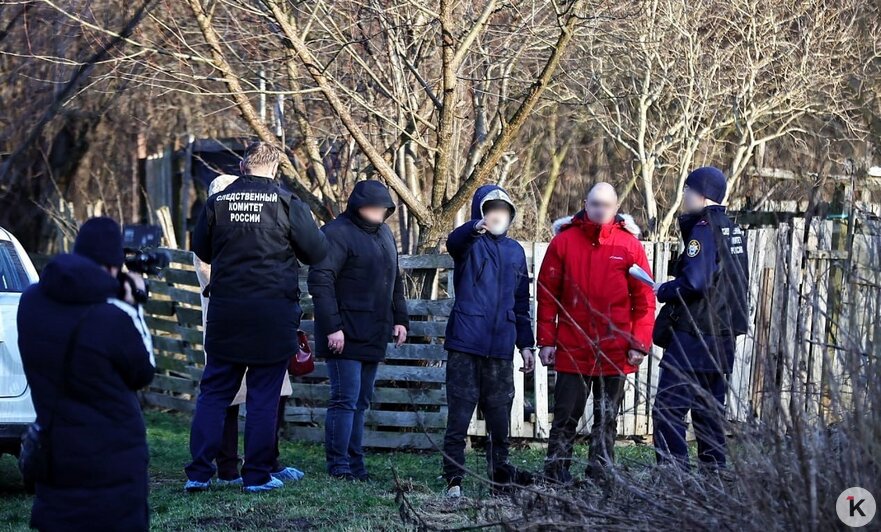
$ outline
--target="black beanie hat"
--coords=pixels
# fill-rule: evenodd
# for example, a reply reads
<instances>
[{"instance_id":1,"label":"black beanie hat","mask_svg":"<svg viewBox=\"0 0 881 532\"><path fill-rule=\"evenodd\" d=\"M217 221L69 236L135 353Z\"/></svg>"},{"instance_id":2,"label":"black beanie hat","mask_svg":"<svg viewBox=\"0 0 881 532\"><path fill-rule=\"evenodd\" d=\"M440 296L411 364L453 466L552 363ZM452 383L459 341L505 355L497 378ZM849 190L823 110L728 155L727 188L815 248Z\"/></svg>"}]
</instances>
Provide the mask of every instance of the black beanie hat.
<instances>
[{"instance_id":1,"label":"black beanie hat","mask_svg":"<svg viewBox=\"0 0 881 532\"><path fill-rule=\"evenodd\" d=\"M86 257L102 266L121 267L124 261L124 255L121 229L115 220L107 217L96 217L88 220L81 226L74 245L73 253Z\"/></svg>"},{"instance_id":2,"label":"black beanie hat","mask_svg":"<svg viewBox=\"0 0 881 532\"><path fill-rule=\"evenodd\" d=\"M725 176L721 170L715 167L709 166L695 169L686 178L685 185L706 198L720 204L724 201L727 189L727 184Z\"/></svg>"}]
</instances>

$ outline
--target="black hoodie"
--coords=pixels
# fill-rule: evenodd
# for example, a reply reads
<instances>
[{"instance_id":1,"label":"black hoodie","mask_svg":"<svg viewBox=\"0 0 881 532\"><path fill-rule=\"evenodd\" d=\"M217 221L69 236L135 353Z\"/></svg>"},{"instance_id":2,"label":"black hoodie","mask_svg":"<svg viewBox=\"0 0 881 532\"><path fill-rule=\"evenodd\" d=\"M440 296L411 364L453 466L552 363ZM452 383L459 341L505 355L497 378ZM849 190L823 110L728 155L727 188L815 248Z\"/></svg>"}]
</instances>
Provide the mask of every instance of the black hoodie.
<instances>
[{"instance_id":1,"label":"black hoodie","mask_svg":"<svg viewBox=\"0 0 881 532\"><path fill-rule=\"evenodd\" d=\"M370 223L359 216L358 209L370 206L380 206L388 208L387 217L394 212L395 207L387 188L378 181L361 181L356 184L343 214L323 227L329 246L327 258L309 268L308 285L315 307L315 342L317 355L325 357L335 357L373 362L383 361L392 333L393 325L409 325L402 280L398 266L396 242L388 225ZM330 352L327 345L327 335L340 330L345 334L345 350L339 355Z\"/></svg>"},{"instance_id":2,"label":"black hoodie","mask_svg":"<svg viewBox=\"0 0 881 532\"><path fill-rule=\"evenodd\" d=\"M123 302L107 302L117 294L119 282L91 260L77 255L60 255L44 268L40 282L28 288L22 296L18 312L18 342L38 421L42 427L51 424L52 458L51 478L37 487L32 526L44 530L69 527L72 522L85 523L93 530L145 530L147 526L147 467L148 457L145 428L136 391L150 384L155 372L141 330L143 322L133 320L134 309ZM62 363L72 331L82 318L78 340L73 344L66 372Z\"/></svg>"}]
</instances>

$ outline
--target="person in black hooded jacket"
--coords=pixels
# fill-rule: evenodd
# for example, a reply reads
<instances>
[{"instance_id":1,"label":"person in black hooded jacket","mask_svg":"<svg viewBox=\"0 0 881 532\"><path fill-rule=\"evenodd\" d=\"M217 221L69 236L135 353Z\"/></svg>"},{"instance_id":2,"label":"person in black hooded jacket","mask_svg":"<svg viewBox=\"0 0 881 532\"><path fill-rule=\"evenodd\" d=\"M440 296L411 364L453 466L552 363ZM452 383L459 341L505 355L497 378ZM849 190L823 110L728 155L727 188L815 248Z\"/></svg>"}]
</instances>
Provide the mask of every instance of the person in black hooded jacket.
<instances>
[{"instance_id":1,"label":"person in black hooded jacket","mask_svg":"<svg viewBox=\"0 0 881 532\"><path fill-rule=\"evenodd\" d=\"M317 356L326 358L331 385L331 395L326 415L325 442L328 473L332 476L348 480L369 480L361 444L363 434L364 414L370 405L378 363L384 360L390 338L394 337L398 347L405 341L409 324L394 236L384 221L394 212L395 207L387 188L378 181L360 181L355 186L344 213L323 227L329 246L327 258L309 268L308 286L315 307L315 339Z\"/></svg>"},{"instance_id":2,"label":"person in black hooded jacket","mask_svg":"<svg viewBox=\"0 0 881 532\"><path fill-rule=\"evenodd\" d=\"M136 391L150 384L154 374L151 339L142 315L130 293L122 295L117 277L124 260L120 225L108 218L95 218L82 225L72 254L59 255L43 269L41 280L23 293L18 310L18 344L37 415L37 425L49 436L49 477L37 480L30 526L43 531L70 530L117 530L136 531L148 529L148 453L145 426ZM135 274L128 274L141 290L144 282Z\"/></svg>"}]
</instances>

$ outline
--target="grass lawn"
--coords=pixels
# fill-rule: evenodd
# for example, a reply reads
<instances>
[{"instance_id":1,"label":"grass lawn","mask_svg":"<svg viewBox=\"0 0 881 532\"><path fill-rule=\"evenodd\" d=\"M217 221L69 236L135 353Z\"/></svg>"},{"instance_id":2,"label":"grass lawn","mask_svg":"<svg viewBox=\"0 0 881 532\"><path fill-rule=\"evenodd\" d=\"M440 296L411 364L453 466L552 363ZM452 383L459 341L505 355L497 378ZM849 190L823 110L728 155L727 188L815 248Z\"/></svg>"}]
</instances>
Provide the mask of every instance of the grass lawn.
<instances>
[{"instance_id":1,"label":"grass lawn","mask_svg":"<svg viewBox=\"0 0 881 532\"><path fill-rule=\"evenodd\" d=\"M282 490L260 495L246 495L234 488L219 488L207 493L188 495L182 491L184 477L182 469L188 458L188 417L149 410L146 414L151 455L151 521L153 530L407 530L399 516L394 477L395 471L407 488L408 498L417 510L438 526L463 525L480 521L481 509L467 500L449 501L443 497L444 485L440 478L440 457L438 453L392 452L371 452L368 456L368 466L374 479L372 483L348 483L330 479L324 472L323 446L285 441L281 449L283 462L307 472L305 479ZM21 488L14 458L5 455L0 461L0 530L26 530L30 512L31 499ZM538 472L545 454L543 449L517 449L512 452L512 463ZM647 463L652 460L652 449L646 446L625 446L618 449L618 460ZM488 487L467 479L464 488L469 498L489 499ZM468 455L469 467L474 471L485 471L482 452L473 452ZM578 455L584 457L584 448L578 448Z\"/></svg>"}]
</instances>

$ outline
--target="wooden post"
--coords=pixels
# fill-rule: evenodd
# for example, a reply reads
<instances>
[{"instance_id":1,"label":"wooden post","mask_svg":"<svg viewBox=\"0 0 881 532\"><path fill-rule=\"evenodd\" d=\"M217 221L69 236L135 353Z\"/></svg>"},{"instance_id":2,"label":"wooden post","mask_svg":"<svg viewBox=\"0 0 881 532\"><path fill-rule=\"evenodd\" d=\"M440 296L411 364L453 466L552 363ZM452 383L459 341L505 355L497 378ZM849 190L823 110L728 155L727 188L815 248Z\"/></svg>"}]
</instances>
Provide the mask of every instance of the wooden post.
<instances>
[{"instance_id":1,"label":"wooden post","mask_svg":"<svg viewBox=\"0 0 881 532\"><path fill-rule=\"evenodd\" d=\"M535 412L534 437L542 440L547 439L550 430L548 368L541 363L536 352L536 366L534 378L534 388L535 396L534 400ZM537 312L538 276L548 247L548 243L533 243L533 277L532 288L533 296L532 313L534 324L537 318Z\"/></svg>"}]
</instances>

